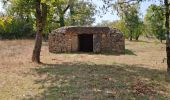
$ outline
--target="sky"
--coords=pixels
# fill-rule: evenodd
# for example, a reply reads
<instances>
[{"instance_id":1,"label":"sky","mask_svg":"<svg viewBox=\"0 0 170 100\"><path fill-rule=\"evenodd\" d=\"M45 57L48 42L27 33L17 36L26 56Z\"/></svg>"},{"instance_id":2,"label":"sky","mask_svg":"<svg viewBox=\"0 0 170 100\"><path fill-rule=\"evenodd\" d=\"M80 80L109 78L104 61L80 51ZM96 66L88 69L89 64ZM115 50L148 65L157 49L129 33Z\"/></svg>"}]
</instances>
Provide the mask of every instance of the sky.
<instances>
[{"instance_id":1,"label":"sky","mask_svg":"<svg viewBox=\"0 0 170 100\"><path fill-rule=\"evenodd\" d=\"M95 17L96 20L94 24L95 25L98 23L100 23L104 20L114 21L115 20L119 20L119 17L118 17L116 12L111 13L112 9L110 8L108 12L101 17L97 15ZM152 4L159 4L158 0L152 0L148 2L142 2L141 5L140 12L141 12L143 16L142 17L146 14L146 12L147 8ZM94 4L98 5L96 6L98 7L103 5L102 1L100 0L93 0ZM4 12L4 10L2 8L2 3L0 3L0 12Z\"/></svg>"},{"instance_id":2,"label":"sky","mask_svg":"<svg viewBox=\"0 0 170 100\"><path fill-rule=\"evenodd\" d=\"M4 10L2 9L3 8L2 3L0 2L0 12L4 12ZM0 0L1 1L1 0Z\"/></svg>"},{"instance_id":3,"label":"sky","mask_svg":"<svg viewBox=\"0 0 170 100\"><path fill-rule=\"evenodd\" d=\"M111 13L112 8L111 10L110 8L109 12L102 16L104 17L100 18L99 16L95 16L96 19L95 24L103 22L101 21L103 20L109 20L110 21L119 20L119 17L118 17L116 12ZM152 4L157 4L158 5L159 4L158 0L151 0L153 1L146 2L146 1L141 3L140 11L142 15L141 17L143 18L146 13L148 7ZM101 6L103 3L99 0L94 0L94 2L97 6Z\"/></svg>"}]
</instances>

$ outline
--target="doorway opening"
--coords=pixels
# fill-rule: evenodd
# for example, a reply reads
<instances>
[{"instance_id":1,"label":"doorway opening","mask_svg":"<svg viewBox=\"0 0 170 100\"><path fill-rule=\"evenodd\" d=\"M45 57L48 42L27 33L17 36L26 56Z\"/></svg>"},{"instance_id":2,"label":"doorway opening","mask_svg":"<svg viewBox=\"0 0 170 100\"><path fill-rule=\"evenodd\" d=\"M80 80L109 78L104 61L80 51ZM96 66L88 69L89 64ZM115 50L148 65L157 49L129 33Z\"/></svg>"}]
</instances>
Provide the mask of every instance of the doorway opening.
<instances>
[{"instance_id":1,"label":"doorway opening","mask_svg":"<svg viewBox=\"0 0 170 100\"><path fill-rule=\"evenodd\" d=\"M82 34L78 36L79 40L79 51L82 52L93 52L93 34Z\"/></svg>"}]
</instances>

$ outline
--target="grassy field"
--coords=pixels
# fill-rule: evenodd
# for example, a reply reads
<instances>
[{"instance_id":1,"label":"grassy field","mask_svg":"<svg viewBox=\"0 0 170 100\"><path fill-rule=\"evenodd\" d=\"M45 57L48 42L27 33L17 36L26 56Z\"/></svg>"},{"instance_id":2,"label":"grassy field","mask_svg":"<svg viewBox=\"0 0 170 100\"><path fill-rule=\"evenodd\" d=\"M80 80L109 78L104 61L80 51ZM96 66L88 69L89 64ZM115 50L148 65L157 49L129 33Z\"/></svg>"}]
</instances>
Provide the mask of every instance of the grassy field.
<instances>
[{"instance_id":1,"label":"grassy field","mask_svg":"<svg viewBox=\"0 0 170 100\"><path fill-rule=\"evenodd\" d=\"M170 100L170 84L165 81L166 64L165 53L165 45L158 42L145 40L146 41L134 42L130 42L126 41L126 55L104 54L81 54L83 53L75 54L53 54L48 52L48 43L44 42L41 55L42 62L45 64L41 65L36 65L31 62L31 57L34 41L32 40L5 40L0 42L0 100L20 100L18 99L43 100L129 100Z\"/></svg>"}]
</instances>

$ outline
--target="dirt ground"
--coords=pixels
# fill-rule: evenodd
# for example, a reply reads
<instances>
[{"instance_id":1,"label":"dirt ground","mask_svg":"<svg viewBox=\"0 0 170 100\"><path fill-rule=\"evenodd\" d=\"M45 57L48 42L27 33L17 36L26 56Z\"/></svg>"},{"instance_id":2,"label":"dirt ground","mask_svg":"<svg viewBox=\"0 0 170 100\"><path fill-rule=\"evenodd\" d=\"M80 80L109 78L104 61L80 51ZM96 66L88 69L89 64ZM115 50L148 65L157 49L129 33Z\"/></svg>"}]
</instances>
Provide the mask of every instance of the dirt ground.
<instances>
[{"instance_id":1,"label":"dirt ground","mask_svg":"<svg viewBox=\"0 0 170 100\"><path fill-rule=\"evenodd\" d=\"M86 53L79 53L55 54L49 53L48 48L48 43L43 41L43 45L41 55L41 60L43 63L43 65L36 65L31 62L31 57L32 51L34 44L34 40L4 40L0 42L0 100L7 100L30 99L38 99L56 100L56 98L63 100L110 100L117 99L115 100L130 99L137 99L163 100L170 99L170 83L165 81L166 63L165 45L153 40L148 40L136 42L132 42L126 41L126 54L122 55L111 54L105 53L100 54Z\"/></svg>"}]
</instances>

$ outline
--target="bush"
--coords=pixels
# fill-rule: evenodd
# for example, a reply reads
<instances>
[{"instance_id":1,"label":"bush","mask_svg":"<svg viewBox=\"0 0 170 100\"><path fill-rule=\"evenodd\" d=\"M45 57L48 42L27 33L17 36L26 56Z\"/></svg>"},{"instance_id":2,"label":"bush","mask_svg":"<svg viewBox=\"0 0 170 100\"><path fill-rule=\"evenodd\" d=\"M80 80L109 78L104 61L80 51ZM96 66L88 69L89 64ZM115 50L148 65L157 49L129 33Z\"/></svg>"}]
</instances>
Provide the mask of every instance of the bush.
<instances>
[{"instance_id":1,"label":"bush","mask_svg":"<svg viewBox=\"0 0 170 100\"><path fill-rule=\"evenodd\" d=\"M0 20L0 37L3 39L15 39L24 38L28 38L33 37L35 33L33 27L33 23L23 19L22 20L18 18L10 17L1 17Z\"/></svg>"}]
</instances>

